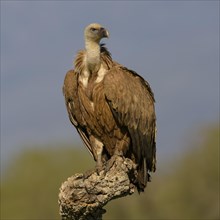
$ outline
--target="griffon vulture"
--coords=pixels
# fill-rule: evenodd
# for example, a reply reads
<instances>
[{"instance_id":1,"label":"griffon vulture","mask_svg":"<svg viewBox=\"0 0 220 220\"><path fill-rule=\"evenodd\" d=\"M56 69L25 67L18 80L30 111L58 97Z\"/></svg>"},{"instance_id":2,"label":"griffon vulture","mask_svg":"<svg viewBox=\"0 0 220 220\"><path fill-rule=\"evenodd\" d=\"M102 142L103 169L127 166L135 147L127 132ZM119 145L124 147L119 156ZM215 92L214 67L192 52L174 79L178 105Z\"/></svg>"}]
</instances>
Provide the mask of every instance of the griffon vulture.
<instances>
[{"instance_id":1,"label":"griffon vulture","mask_svg":"<svg viewBox=\"0 0 220 220\"><path fill-rule=\"evenodd\" d=\"M65 77L63 89L67 111L71 122L76 128L79 134L96 162L96 167L99 171L113 155L120 155L129 158L137 165L137 176L133 181L139 192L143 191L150 178L149 172L154 172L156 168L156 145L155 141L156 125L156 120L154 104L154 96L149 84L139 75L134 71L127 68L112 60L111 54L103 44L99 44L102 38L108 38L109 34L107 30L99 24L94 23L87 26L84 31L85 45L85 49L78 52L74 62L75 69L68 71Z\"/></svg>"}]
</instances>

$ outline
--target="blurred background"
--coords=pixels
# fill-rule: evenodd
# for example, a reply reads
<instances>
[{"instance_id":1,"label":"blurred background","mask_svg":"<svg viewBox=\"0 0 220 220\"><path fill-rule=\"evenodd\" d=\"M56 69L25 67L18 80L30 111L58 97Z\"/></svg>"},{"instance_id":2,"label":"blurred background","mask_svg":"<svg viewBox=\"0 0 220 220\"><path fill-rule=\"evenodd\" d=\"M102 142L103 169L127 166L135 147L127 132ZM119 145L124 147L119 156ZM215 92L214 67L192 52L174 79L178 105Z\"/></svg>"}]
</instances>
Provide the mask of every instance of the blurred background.
<instances>
[{"instance_id":1,"label":"blurred background","mask_svg":"<svg viewBox=\"0 0 220 220\"><path fill-rule=\"evenodd\" d=\"M62 93L62 85L66 71L73 67L72 62L77 51L84 47L83 30L89 23L99 22L110 31L110 38L103 41L111 52L113 59L142 75L150 84L155 94L158 132L157 137L157 172L152 175L152 181L148 186L144 194L127 197L113 201L106 206L107 212L104 219L219 219L219 1L61 1L1 1L1 219L59 219L57 199L60 185L68 177L78 172L83 172L93 167L94 163L68 118Z\"/></svg>"}]
</instances>

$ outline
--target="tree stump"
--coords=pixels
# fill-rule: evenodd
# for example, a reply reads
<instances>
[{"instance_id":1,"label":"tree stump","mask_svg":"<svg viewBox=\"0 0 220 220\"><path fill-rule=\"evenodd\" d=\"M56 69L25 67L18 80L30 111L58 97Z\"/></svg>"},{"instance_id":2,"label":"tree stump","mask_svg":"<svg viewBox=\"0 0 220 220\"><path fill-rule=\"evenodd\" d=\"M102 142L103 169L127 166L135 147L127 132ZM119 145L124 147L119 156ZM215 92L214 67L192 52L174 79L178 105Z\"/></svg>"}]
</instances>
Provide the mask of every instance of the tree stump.
<instances>
[{"instance_id":1,"label":"tree stump","mask_svg":"<svg viewBox=\"0 0 220 220\"><path fill-rule=\"evenodd\" d=\"M136 166L131 159L115 156L110 160L113 161L110 167L107 172L104 167L98 174L95 170L88 175L80 174L76 174L70 177L61 185L59 195L59 199L58 201L60 209L60 215L62 219L77 220L101 220L103 215L106 211L102 208L110 201L117 198L122 197L133 194L135 190L135 186L133 185L131 181L137 174L136 170Z\"/></svg>"}]
</instances>

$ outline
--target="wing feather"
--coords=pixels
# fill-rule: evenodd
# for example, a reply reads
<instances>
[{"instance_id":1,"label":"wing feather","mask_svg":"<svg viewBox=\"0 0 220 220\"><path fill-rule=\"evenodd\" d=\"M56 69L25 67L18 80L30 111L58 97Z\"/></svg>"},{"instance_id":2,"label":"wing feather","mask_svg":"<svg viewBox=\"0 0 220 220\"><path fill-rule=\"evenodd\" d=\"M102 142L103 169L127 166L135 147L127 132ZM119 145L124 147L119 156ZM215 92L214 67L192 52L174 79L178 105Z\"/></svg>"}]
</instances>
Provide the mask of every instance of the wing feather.
<instances>
[{"instance_id":1,"label":"wing feather","mask_svg":"<svg viewBox=\"0 0 220 220\"><path fill-rule=\"evenodd\" d=\"M88 134L87 135L86 129L82 126L84 123L83 118L80 116L82 115L80 111L78 95L77 88L78 88L78 84L77 79L78 77L74 70L71 70L67 72L67 73L64 80L63 90L63 94L65 98L66 107L70 121L75 126L77 131L85 144L87 148L92 155L94 157L91 145Z\"/></svg>"},{"instance_id":2,"label":"wing feather","mask_svg":"<svg viewBox=\"0 0 220 220\"><path fill-rule=\"evenodd\" d=\"M151 171L155 171L155 154L156 148L155 141L156 123L156 119L154 107L154 96L152 91L148 83L141 77L133 71L119 65L115 65L107 74L104 80L104 90L106 98L112 112L117 122L122 126L127 127L129 133L131 138L132 146L132 150L135 156L138 163L147 163L147 169ZM147 160L144 162L145 158Z\"/></svg>"}]
</instances>

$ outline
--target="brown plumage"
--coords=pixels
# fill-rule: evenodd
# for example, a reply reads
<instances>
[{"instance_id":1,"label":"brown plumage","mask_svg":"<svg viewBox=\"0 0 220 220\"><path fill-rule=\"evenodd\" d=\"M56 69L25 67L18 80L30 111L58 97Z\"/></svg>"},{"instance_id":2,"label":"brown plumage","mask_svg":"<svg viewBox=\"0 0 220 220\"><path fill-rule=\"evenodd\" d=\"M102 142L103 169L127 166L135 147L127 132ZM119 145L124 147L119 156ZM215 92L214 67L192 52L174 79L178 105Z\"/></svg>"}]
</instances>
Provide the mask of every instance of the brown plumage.
<instances>
[{"instance_id":1,"label":"brown plumage","mask_svg":"<svg viewBox=\"0 0 220 220\"><path fill-rule=\"evenodd\" d=\"M136 186L139 192L143 191L150 177L149 172L154 172L156 168L156 145L155 141L156 125L156 119L154 105L154 96L149 84L140 76L135 72L127 68L112 60L111 56L107 49L100 42L101 39L109 36L108 31L100 25L95 23L86 27L84 32L85 40L85 49L78 52L74 63L75 69L67 72L64 82L63 91L67 109L70 120L77 130L92 155L97 163L97 170L100 170L103 165L114 155L120 155L132 159L137 165L138 177L132 181Z\"/></svg>"}]
</instances>

